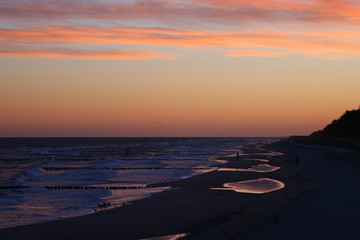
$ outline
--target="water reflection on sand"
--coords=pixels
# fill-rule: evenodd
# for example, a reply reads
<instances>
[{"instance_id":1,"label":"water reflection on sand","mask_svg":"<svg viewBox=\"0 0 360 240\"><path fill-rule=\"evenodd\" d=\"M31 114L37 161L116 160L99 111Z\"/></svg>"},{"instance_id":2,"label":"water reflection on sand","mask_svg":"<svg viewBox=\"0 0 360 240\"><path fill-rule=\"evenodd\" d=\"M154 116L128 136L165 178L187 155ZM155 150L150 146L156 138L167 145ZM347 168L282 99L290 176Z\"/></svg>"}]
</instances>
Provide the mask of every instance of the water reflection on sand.
<instances>
[{"instance_id":1,"label":"water reflection on sand","mask_svg":"<svg viewBox=\"0 0 360 240\"><path fill-rule=\"evenodd\" d=\"M243 159L241 160L254 161L258 161L265 162L269 162L269 160L267 159Z\"/></svg>"},{"instance_id":2,"label":"water reflection on sand","mask_svg":"<svg viewBox=\"0 0 360 240\"><path fill-rule=\"evenodd\" d=\"M269 152L263 153L265 152L261 152L259 153L241 153L238 155L243 156L259 155L266 156L280 156L284 155L283 153L279 152Z\"/></svg>"},{"instance_id":3,"label":"water reflection on sand","mask_svg":"<svg viewBox=\"0 0 360 240\"><path fill-rule=\"evenodd\" d=\"M248 193L259 194L266 193L278 190L284 188L285 185L282 182L268 178L259 178L259 179L243 181L227 183L224 184L224 188L212 188L210 189L217 190L232 190L236 192L244 193Z\"/></svg>"},{"instance_id":4,"label":"water reflection on sand","mask_svg":"<svg viewBox=\"0 0 360 240\"><path fill-rule=\"evenodd\" d=\"M249 172L262 172L260 173L272 172L281 168L279 167L266 164L259 164L246 169L238 168L220 168L216 171L232 171Z\"/></svg>"},{"instance_id":5,"label":"water reflection on sand","mask_svg":"<svg viewBox=\"0 0 360 240\"><path fill-rule=\"evenodd\" d=\"M188 233L180 233L182 234L168 235L170 236L155 237L140 239L141 240L176 240L181 239L189 235Z\"/></svg>"}]
</instances>

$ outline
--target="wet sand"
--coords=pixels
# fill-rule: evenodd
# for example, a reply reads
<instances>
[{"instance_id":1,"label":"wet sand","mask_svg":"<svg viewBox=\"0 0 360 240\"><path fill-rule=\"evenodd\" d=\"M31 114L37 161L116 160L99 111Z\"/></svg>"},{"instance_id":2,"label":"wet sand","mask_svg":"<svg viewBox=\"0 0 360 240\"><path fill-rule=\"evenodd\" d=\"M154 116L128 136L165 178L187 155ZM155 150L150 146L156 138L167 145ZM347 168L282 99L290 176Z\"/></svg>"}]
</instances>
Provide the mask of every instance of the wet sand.
<instances>
[{"instance_id":1,"label":"wet sand","mask_svg":"<svg viewBox=\"0 0 360 240\"><path fill-rule=\"evenodd\" d=\"M229 158L230 162L220 167L245 169L265 162L242 160L243 159L269 159L268 164L282 168L272 172L255 172L217 171L204 174L191 178L159 185L156 186L172 186L178 189L160 193L148 198L136 201L126 206L79 217L50 222L0 230L0 239L100 239L137 239L185 233L190 233L188 239L335 239L342 238L306 238L299 228L307 225L312 226L310 222L314 217L306 210L309 204L316 209L317 205L336 196L336 192L323 192L328 180L336 183L338 178L351 171L359 174L359 169L354 170L354 167L345 167L340 176L336 175L334 179L325 174L325 183L318 172L330 171L335 165L329 164L324 168L320 166L328 161L343 166L352 164L345 162L338 163L333 154L328 154L328 150L291 145L288 141L281 141L259 150L259 146L249 145L244 149L244 153L249 155L241 155L239 161L235 158ZM209 188L224 188L223 184L227 183L250 180L260 178L268 178L283 182L286 188L263 194L240 193L232 191L213 190ZM271 150L285 152L284 156L273 156L263 155ZM348 191L337 184L335 189L341 193ZM300 166L295 166L295 155L300 158ZM299 231L299 238L294 238L295 229ZM345 153L339 152L339 158L343 158ZM320 221L321 216L319 212L316 219ZM355 225L350 223L349 229ZM309 232L315 236L316 232ZM318 210L326 210L325 207ZM322 160L315 164L318 159ZM299 225L301 221L304 226Z\"/></svg>"},{"instance_id":2,"label":"wet sand","mask_svg":"<svg viewBox=\"0 0 360 240\"><path fill-rule=\"evenodd\" d=\"M309 146L296 144L285 143L279 144L279 147L287 152L290 160L298 156L302 170L297 173L299 177L304 178L319 186L313 190L307 191L283 205L279 212L272 216L276 221L259 226L255 229L243 232L233 239L241 240L276 239L299 240L350 240L359 239L360 233L360 209L359 205L360 201L360 169L359 165L360 161L360 154L356 152L326 147Z\"/></svg>"}]
</instances>

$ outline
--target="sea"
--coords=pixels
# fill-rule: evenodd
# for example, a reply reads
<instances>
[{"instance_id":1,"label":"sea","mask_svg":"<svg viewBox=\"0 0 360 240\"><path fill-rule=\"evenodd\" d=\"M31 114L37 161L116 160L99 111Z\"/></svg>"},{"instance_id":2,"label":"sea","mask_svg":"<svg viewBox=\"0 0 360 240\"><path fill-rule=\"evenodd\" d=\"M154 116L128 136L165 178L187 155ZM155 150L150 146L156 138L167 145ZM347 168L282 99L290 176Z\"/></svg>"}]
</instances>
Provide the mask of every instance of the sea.
<instances>
[{"instance_id":1,"label":"sea","mask_svg":"<svg viewBox=\"0 0 360 240\"><path fill-rule=\"evenodd\" d=\"M6 228L84 215L129 204L135 200L148 197L159 192L177 190L170 187L153 187L152 184L178 180L216 170L220 164L226 163L225 158L241 153L243 145L273 140L270 138L0 138L0 228Z\"/></svg>"}]
</instances>

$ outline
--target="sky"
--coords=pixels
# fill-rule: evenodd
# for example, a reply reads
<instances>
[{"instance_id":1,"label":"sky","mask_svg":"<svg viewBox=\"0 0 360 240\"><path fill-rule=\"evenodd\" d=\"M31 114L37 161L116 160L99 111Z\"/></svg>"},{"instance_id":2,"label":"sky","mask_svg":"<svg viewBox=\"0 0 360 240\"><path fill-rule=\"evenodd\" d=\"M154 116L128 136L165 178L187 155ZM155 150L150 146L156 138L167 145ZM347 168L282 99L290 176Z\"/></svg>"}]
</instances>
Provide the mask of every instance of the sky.
<instances>
[{"instance_id":1,"label":"sky","mask_svg":"<svg viewBox=\"0 0 360 240\"><path fill-rule=\"evenodd\" d=\"M102 0L0 0L0 137L239 137L306 135L322 128L347 110L358 108L360 101L360 2L355 0Z\"/></svg>"}]
</instances>

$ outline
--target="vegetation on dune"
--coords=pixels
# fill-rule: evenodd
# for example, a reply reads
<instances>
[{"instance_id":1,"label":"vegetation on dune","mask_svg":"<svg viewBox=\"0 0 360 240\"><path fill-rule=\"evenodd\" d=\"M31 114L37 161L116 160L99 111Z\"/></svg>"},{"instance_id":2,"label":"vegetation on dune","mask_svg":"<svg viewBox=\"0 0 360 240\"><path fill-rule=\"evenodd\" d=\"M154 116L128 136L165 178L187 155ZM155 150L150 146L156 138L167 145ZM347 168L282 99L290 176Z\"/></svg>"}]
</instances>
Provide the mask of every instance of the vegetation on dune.
<instances>
[{"instance_id":1,"label":"vegetation on dune","mask_svg":"<svg viewBox=\"0 0 360 240\"><path fill-rule=\"evenodd\" d=\"M334 120L329 124L322 130L317 131L313 133L309 136L294 136L290 137L292 141L297 143L311 145L318 145L323 146L340 148L344 149L353 150L360 152L360 106L358 110L353 110L347 111L338 119Z\"/></svg>"},{"instance_id":2,"label":"vegetation on dune","mask_svg":"<svg viewBox=\"0 0 360 240\"><path fill-rule=\"evenodd\" d=\"M326 137L360 137L360 109L356 110L354 110L346 111L339 119L335 120L333 120L331 124L327 125L323 130L317 131L311 134L311 136Z\"/></svg>"}]
</instances>

